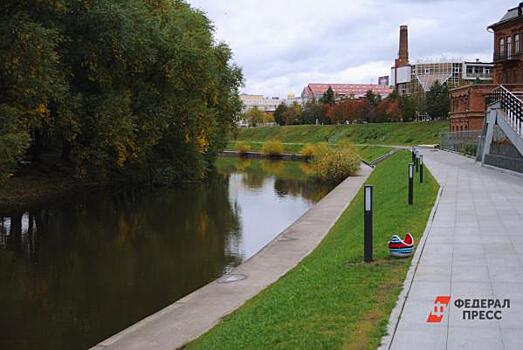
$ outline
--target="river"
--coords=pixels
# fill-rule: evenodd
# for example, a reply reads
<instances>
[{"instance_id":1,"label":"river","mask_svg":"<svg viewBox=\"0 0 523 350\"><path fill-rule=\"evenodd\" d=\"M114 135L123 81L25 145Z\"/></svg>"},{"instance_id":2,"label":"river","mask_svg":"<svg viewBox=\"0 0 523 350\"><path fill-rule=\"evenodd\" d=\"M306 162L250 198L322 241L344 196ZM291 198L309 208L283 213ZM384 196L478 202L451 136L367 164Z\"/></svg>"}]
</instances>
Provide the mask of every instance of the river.
<instances>
[{"instance_id":1,"label":"river","mask_svg":"<svg viewBox=\"0 0 523 350\"><path fill-rule=\"evenodd\" d=\"M15 213L0 213L0 349L83 349L93 345L177 300L220 276L257 252L331 190L332 186L311 181L307 164L299 162L221 158L217 162L217 171L206 184L194 184L165 188L104 191L85 195L78 195Z\"/></svg>"}]
</instances>

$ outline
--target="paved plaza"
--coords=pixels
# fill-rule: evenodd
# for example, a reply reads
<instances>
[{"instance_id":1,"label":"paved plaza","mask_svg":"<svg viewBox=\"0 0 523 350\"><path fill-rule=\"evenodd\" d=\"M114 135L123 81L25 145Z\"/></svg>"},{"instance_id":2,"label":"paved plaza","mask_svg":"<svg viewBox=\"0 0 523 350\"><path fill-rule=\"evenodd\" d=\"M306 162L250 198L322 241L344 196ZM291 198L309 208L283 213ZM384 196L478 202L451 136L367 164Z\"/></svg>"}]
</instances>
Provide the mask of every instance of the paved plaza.
<instances>
[{"instance_id":1,"label":"paved plaza","mask_svg":"<svg viewBox=\"0 0 523 350\"><path fill-rule=\"evenodd\" d=\"M391 320L390 329L393 335L385 339L383 349L490 349L523 349L523 177L480 166L471 159L443 151L423 150L425 163L441 186L441 195L432 220L420 245L409 275L414 277L407 280L405 288ZM440 299L439 307L434 309L437 296L450 297L448 305ZM507 298L511 305L492 305L498 298L502 304ZM432 323L428 323L429 313L434 315ZM442 316L441 323L436 321Z\"/></svg>"}]
</instances>

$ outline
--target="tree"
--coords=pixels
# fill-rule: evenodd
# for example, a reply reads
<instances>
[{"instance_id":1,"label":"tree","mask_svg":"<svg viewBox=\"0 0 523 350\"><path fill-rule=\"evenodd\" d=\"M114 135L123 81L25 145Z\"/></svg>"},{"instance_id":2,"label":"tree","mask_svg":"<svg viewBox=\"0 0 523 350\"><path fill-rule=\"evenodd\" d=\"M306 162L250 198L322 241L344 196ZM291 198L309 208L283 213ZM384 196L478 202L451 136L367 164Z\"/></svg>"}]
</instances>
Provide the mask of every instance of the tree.
<instances>
[{"instance_id":1,"label":"tree","mask_svg":"<svg viewBox=\"0 0 523 350\"><path fill-rule=\"evenodd\" d=\"M313 100L307 102L303 108L299 122L302 124L316 124L316 122L323 124L330 124L330 119L327 117L326 112L328 108L328 105L324 105L320 103L313 99Z\"/></svg>"},{"instance_id":2,"label":"tree","mask_svg":"<svg viewBox=\"0 0 523 350\"><path fill-rule=\"evenodd\" d=\"M25 1L5 0L0 15L0 109L8 111L12 119L7 127L1 125L3 138L23 140L15 143L1 142L4 154L18 155L29 150L34 160L38 160L44 151L62 151L62 158L70 162L78 175L99 174L106 176L116 172L127 175L136 171L153 175L169 168L174 178L201 178L226 142L226 136L234 129L234 121L241 108L238 92L243 80L240 68L231 63L232 53L227 45L215 42L212 24L205 15L182 0L72 1ZM23 134L31 140L25 143Z\"/></svg>"},{"instance_id":3,"label":"tree","mask_svg":"<svg viewBox=\"0 0 523 350\"><path fill-rule=\"evenodd\" d=\"M290 106L289 106L284 114L285 124L288 125L300 124L300 120L302 116L302 109L300 105L296 102L295 102Z\"/></svg>"},{"instance_id":4,"label":"tree","mask_svg":"<svg viewBox=\"0 0 523 350\"><path fill-rule=\"evenodd\" d=\"M450 106L449 91L447 84L442 84L437 80L431 87L429 91L426 94L426 111L431 118L431 119L442 118L446 119L448 116Z\"/></svg>"},{"instance_id":5,"label":"tree","mask_svg":"<svg viewBox=\"0 0 523 350\"><path fill-rule=\"evenodd\" d=\"M286 104L282 102L277 107L274 113L274 119L277 124L282 126L287 124L286 123L285 115L288 109L287 105Z\"/></svg>"},{"instance_id":6,"label":"tree","mask_svg":"<svg viewBox=\"0 0 523 350\"><path fill-rule=\"evenodd\" d=\"M329 87L326 91L325 91L323 95L320 99L320 102L323 104L333 106L335 103L335 97L334 92L330 86Z\"/></svg>"},{"instance_id":7,"label":"tree","mask_svg":"<svg viewBox=\"0 0 523 350\"><path fill-rule=\"evenodd\" d=\"M411 96L407 95L402 95L399 99L399 106L401 114L403 121L413 121L416 116L417 109L416 107L416 103L415 99Z\"/></svg>"},{"instance_id":8,"label":"tree","mask_svg":"<svg viewBox=\"0 0 523 350\"><path fill-rule=\"evenodd\" d=\"M265 116L264 112L260 110L255 106L256 107L252 108L245 113L243 118L248 122L249 126L255 127L259 125L260 124L264 123Z\"/></svg>"},{"instance_id":9,"label":"tree","mask_svg":"<svg viewBox=\"0 0 523 350\"><path fill-rule=\"evenodd\" d=\"M367 104L365 108L365 118L368 122L372 122L377 121L376 110L378 106L381 101L381 96L376 94L371 90L368 90L365 96L365 101L366 99Z\"/></svg>"}]
</instances>

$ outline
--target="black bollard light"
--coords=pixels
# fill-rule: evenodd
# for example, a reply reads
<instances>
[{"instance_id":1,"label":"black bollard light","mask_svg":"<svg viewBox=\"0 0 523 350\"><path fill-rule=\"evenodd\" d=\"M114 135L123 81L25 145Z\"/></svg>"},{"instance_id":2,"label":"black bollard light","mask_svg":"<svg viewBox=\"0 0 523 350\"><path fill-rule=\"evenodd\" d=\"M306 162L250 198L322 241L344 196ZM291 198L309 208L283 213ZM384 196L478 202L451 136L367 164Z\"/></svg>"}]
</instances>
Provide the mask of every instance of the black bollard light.
<instances>
[{"instance_id":1,"label":"black bollard light","mask_svg":"<svg viewBox=\"0 0 523 350\"><path fill-rule=\"evenodd\" d=\"M412 147L411 151L412 155L412 161L414 164L416 157L416 151L415 147Z\"/></svg>"},{"instance_id":2,"label":"black bollard light","mask_svg":"<svg viewBox=\"0 0 523 350\"><path fill-rule=\"evenodd\" d=\"M423 155L420 155L420 183L423 183L424 179L423 174L424 176L423 172L424 168Z\"/></svg>"},{"instance_id":3,"label":"black bollard light","mask_svg":"<svg viewBox=\"0 0 523 350\"><path fill-rule=\"evenodd\" d=\"M369 263L373 261L373 185L365 185L364 188L364 262Z\"/></svg>"},{"instance_id":4,"label":"black bollard light","mask_svg":"<svg viewBox=\"0 0 523 350\"><path fill-rule=\"evenodd\" d=\"M408 203L409 205L413 205L413 201L414 181L414 165L415 164L411 163L409 165L408 175L409 179L408 188Z\"/></svg>"},{"instance_id":5,"label":"black bollard light","mask_svg":"<svg viewBox=\"0 0 523 350\"><path fill-rule=\"evenodd\" d=\"M415 156L416 154L415 160L415 164L416 172L419 172L419 157L420 155L418 151L416 151Z\"/></svg>"}]
</instances>

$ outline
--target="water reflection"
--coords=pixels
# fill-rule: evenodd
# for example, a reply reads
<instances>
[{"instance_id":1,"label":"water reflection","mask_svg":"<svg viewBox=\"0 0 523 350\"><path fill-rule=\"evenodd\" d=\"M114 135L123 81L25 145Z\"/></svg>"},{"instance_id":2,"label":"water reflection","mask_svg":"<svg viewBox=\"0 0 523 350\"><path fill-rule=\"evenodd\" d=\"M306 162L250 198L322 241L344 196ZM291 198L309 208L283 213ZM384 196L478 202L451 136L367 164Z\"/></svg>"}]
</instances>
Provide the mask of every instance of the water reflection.
<instances>
[{"instance_id":1,"label":"water reflection","mask_svg":"<svg viewBox=\"0 0 523 350\"><path fill-rule=\"evenodd\" d=\"M239 161L235 159L222 159L217 164L218 172L208 184L168 189L145 189L115 193L100 193L68 199L20 212L0 214L0 349L76 349L90 346L154 312L216 278L256 252L324 195L330 189L307 180L300 163L256 161Z\"/></svg>"}]
</instances>

